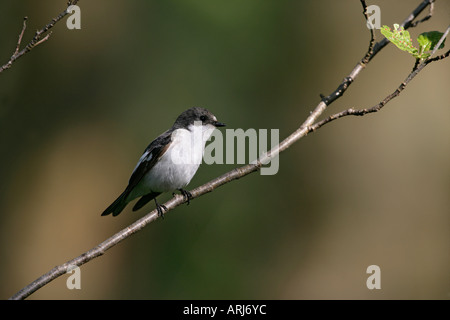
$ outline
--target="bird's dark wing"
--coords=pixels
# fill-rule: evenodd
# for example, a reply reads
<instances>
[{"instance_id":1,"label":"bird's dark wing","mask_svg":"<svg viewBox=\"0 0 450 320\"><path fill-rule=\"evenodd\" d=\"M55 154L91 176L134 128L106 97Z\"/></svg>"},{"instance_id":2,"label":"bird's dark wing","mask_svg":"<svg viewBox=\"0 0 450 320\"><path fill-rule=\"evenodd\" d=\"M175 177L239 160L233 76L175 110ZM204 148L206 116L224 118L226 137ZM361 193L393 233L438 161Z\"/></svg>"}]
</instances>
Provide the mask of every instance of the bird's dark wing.
<instances>
[{"instance_id":1,"label":"bird's dark wing","mask_svg":"<svg viewBox=\"0 0 450 320\"><path fill-rule=\"evenodd\" d=\"M171 144L171 137L173 130L171 129L162 134L157 138L153 141L149 145L144 152L135 168L129 180L129 183L125 191L127 193L131 192L133 189L141 180L150 169L156 164L159 159L165 152Z\"/></svg>"},{"instance_id":2,"label":"bird's dark wing","mask_svg":"<svg viewBox=\"0 0 450 320\"><path fill-rule=\"evenodd\" d=\"M154 140L146 149L141 157L130 178L129 183L125 190L102 214L102 216L112 214L115 216L119 214L132 199L127 199L129 194L145 175L157 162L161 156L171 144L171 135L174 129L170 129ZM150 192L150 194L145 196L136 205L141 207L156 196L159 194Z\"/></svg>"}]
</instances>

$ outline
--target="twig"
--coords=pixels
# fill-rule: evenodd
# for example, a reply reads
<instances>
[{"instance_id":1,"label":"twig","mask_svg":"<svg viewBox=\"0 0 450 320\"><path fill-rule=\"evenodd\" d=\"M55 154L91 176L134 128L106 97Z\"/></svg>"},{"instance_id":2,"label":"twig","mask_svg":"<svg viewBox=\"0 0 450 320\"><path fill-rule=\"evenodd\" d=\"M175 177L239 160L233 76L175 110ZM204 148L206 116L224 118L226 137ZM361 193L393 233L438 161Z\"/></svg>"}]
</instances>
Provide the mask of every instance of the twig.
<instances>
[{"instance_id":1,"label":"twig","mask_svg":"<svg viewBox=\"0 0 450 320\"><path fill-rule=\"evenodd\" d=\"M358 63L352 71L342 82L335 91L326 97L321 96L324 103L328 105L337 99L342 96L347 89L349 85L353 82L356 77L372 58L382 49L391 42L385 38L374 45L375 37L373 29L370 29L371 37L368 50L366 54ZM432 4L435 0L425 0L400 24L405 30L409 28L414 26L413 22L416 18L427 6ZM367 6L365 0L360 0L363 7L363 14L368 22Z\"/></svg>"},{"instance_id":2,"label":"twig","mask_svg":"<svg viewBox=\"0 0 450 320\"><path fill-rule=\"evenodd\" d=\"M433 50L428 58L428 60L432 58L441 45L445 40L450 31L450 25L449 25L444 33L441 37L437 44L435 46Z\"/></svg>"},{"instance_id":3,"label":"twig","mask_svg":"<svg viewBox=\"0 0 450 320\"><path fill-rule=\"evenodd\" d=\"M434 12L434 8L435 0L432 0L430 3L428 15L422 19L412 23L410 27L415 27L419 24L428 20L431 18Z\"/></svg>"},{"instance_id":4,"label":"twig","mask_svg":"<svg viewBox=\"0 0 450 320\"><path fill-rule=\"evenodd\" d=\"M334 92L327 97L324 97L299 128L275 147L265 154L259 157L255 162L235 169L222 175L191 191L193 199L213 191L219 187L227 183L238 179L256 171L273 158L312 131L312 126L317 119L323 114L329 104L341 97L359 73L363 70L365 66L386 44L382 45L384 40L374 45L371 39L368 52L372 51L370 57L366 63L363 61L367 55L360 61ZM117 233L108 239L92 249L73 259L61 265L54 268L34 281L11 297L10 299L23 299L53 280L66 273L70 266L80 266L103 254L109 249L143 228L150 223L158 218L157 210L154 210L149 213L131 225ZM165 213L175 208L185 202L184 196L176 195L164 204L167 209ZM411 21L426 8L430 1L423 1L405 21ZM361 0L364 10L364 15L367 19L365 1Z\"/></svg>"},{"instance_id":5,"label":"twig","mask_svg":"<svg viewBox=\"0 0 450 320\"><path fill-rule=\"evenodd\" d=\"M426 7L430 5L430 6L433 5L435 0L425 0L403 21L400 25L400 27L402 27L406 30L412 27L416 27L418 23L413 22L418 16ZM376 54L376 53L390 43L389 39L384 38L384 39L376 44L373 49L373 55L369 58L369 62ZM430 10L431 13L429 14L431 18L431 15L432 11Z\"/></svg>"},{"instance_id":6,"label":"twig","mask_svg":"<svg viewBox=\"0 0 450 320\"><path fill-rule=\"evenodd\" d=\"M48 40L52 32L48 31L57 23L69 13L68 8L72 5L77 4L79 0L73 0L67 2L67 8L56 17L51 20L48 24L41 29L36 32L32 40L20 51L20 47L22 40L23 36L27 26L26 24L28 17L24 18L23 26L19 36L18 42L15 50L9 61L0 67L0 74L5 70L10 68L15 61L30 51L37 46Z\"/></svg>"},{"instance_id":7,"label":"twig","mask_svg":"<svg viewBox=\"0 0 450 320\"><path fill-rule=\"evenodd\" d=\"M16 49L13 55L13 56L18 54L20 47L21 42L25 31L26 29L26 22L28 18L29 17L24 17L23 26L20 34L19 35L17 44Z\"/></svg>"},{"instance_id":8,"label":"twig","mask_svg":"<svg viewBox=\"0 0 450 320\"><path fill-rule=\"evenodd\" d=\"M368 63L370 58L373 54L373 50L375 42L375 38L374 27L372 26L373 27L369 28L371 36L370 42L369 43L369 47L367 52L365 56L361 61L362 64L365 65ZM369 22L369 18L367 10L367 5L365 1L366 0L361 0L361 3L363 7L363 14L365 17L367 22L368 20Z\"/></svg>"},{"instance_id":9,"label":"twig","mask_svg":"<svg viewBox=\"0 0 450 320\"><path fill-rule=\"evenodd\" d=\"M399 86L396 90L386 97L376 105L372 107L363 109L358 109L350 108L341 112L334 114L323 120L309 127L310 132L314 132L321 127L337 119L347 116L362 116L371 113L377 112L381 110L387 103L399 95L405 88L408 84L422 69L426 67L429 63L441 60L448 57L450 54L450 50L443 54L434 58L432 58L435 53L450 32L450 25L442 36L432 52L428 58L420 64L417 62L421 60L417 60L412 71L407 77Z\"/></svg>"},{"instance_id":10,"label":"twig","mask_svg":"<svg viewBox=\"0 0 450 320\"><path fill-rule=\"evenodd\" d=\"M443 59L450 55L450 50L444 54L436 58L439 59L432 59L425 63L419 65L415 70L411 72L405 80L400 85L396 90L381 101L376 105L372 107L363 109L358 109L350 108L341 112L334 114L323 120L309 127L310 132L314 132L321 127L337 119L347 116L363 116L369 113L379 112L387 103L399 95L405 88L408 84L421 70L431 62Z\"/></svg>"}]
</instances>

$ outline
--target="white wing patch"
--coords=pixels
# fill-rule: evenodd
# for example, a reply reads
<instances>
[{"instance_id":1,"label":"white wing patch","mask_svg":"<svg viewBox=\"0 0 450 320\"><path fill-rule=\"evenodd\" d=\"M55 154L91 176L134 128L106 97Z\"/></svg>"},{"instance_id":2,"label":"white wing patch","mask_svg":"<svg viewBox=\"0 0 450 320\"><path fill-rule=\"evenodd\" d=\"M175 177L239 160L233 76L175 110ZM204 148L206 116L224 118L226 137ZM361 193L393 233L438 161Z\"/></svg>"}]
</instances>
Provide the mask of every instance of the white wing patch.
<instances>
[{"instance_id":1,"label":"white wing patch","mask_svg":"<svg viewBox=\"0 0 450 320\"><path fill-rule=\"evenodd\" d=\"M143 155L142 155L133 171L133 174L136 170L139 166L140 166L143 161L150 161L152 159L153 155L148 149L147 151L145 151Z\"/></svg>"}]
</instances>

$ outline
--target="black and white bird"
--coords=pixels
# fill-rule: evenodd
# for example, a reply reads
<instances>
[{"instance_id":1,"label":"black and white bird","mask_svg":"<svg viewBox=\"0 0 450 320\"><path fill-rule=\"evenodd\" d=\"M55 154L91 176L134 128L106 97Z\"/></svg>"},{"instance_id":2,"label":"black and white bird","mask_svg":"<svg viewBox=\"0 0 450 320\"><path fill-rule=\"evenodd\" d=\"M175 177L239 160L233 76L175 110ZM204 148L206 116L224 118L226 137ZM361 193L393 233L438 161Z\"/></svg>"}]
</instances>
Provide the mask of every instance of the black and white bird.
<instances>
[{"instance_id":1,"label":"black and white bird","mask_svg":"<svg viewBox=\"0 0 450 320\"><path fill-rule=\"evenodd\" d=\"M141 197L133 207L133 211L140 209L150 201L154 199L159 216L163 216L164 206L157 203L156 197L164 192L179 190L188 202L193 196L183 188L187 186L197 171L203 157L206 142L217 127L224 127L224 123L218 122L216 117L206 109L198 107L194 107L183 112L176 120L172 127L151 142L144 152L131 175L128 185L122 194L103 212L102 216L111 214L115 216L121 213L128 203L135 199Z\"/></svg>"}]
</instances>

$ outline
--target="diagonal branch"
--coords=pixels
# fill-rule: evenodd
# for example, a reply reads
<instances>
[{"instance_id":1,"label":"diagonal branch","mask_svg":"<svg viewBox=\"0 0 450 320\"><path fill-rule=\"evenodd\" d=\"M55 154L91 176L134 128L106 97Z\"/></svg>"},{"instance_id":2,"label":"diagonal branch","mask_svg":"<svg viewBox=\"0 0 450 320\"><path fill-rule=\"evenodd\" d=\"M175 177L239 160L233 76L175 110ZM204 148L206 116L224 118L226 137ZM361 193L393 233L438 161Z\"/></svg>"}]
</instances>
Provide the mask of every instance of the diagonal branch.
<instances>
[{"instance_id":1,"label":"diagonal branch","mask_svg":"<svg viewBox=\"0 0 450 320\"><path fill-rule=\"evenodd\" d=\"M352 115L355 116L363 116L367 114L377 112L381 110L384 106L394 98L398 97L412 79L425 67L430 63L436 61L444 59L450 55L450 50L444 54L435 58L436 59L431 59L427 62L422 64L409 74L407 78L401 83L397 89L376 105L372 107L363 109L358 109L350 108L330 116L327 118L309 127L310 132L314 132L321 127L335 120L343 117Z\"/></svg>"},{"instance_id":2,"label":"diagonal branch","mask_svg":"<svg viewBox=\"0 0 450 320\"><path fill-rule=\"evenodd\" d=\"M425 62L430 60L433 55L434 57L434 55L441 45L444 42L450 31L450 25L449 25L446 30L443 34L438 42L435 46L433 50L428 58Z\"/></svg>"},{"instance_id":3,"label":"diagonal branch","mask_svg":"<svg viewBox=\"0 0 450 320\"><path fill-rule=\"evenodd\" d=\"M20 49L21 43L27 26L26 24L28 17L24 17L23 25L22 29L19 35L18 42L15 50L9 61L0 67L0 74L5 70L10 68L15 61L20 58L27 53L37 46L48 40L51 34L49 30L69 13L68 9L71 5L75 5L80 0L72 0L67 2L67 8L56 17L51 20L48 24L36 32L34 36L30 42L21 50Z\"/></svg>"},{"instance_id":4,"label":"diagonal branch","mask_svg":"<svg viewBox=\"0 0 450 320\"><path fill-rule=\"evenodd\" d=\"M357 109L351 108L332 115L325 119L309 127L310 132L314 132L321 127L335 120L343 117L352 115L355 116L362 116L371 113L377 112L381 110L385 105L393 99L399 96L400 94L414 77L428 65L432 62L438 61L448 57L450 54L450 50L443 54L434 58L432 58L435 53L450 32L450 25L446 30L430 55L426 60L419 65L415 64L413 70L402 83L401 83L397 89L386 97L376 105L372 107L363 109Z\"/></svg>"},{"instance_id":5,"label":"diagonal branch","mask_svg":"<svg viewBox=\"0 0 450 320\"><path fill-rule=\"evenodd\" d=\"M434 12L434 8L435 0L431 0L430 3L428 15L422 19L411 23L410 27L415 27L419 24L428 20L431 18Z\"/></svg>"},{"instance_id":6,"label":"diagonal branch","mask_svg":"<svg viewBox=\"0 0 450 320\"><path fill-rule=\"evenodd\" d=\"M433 11L432 7L433 8L435 0L425 0L403 21L400 25L400 27L402 27L406 30L413 27L417 26L419 23L427 20L431 18ZM383 48L388 44L389 44L389 40L385 38L384 39L376 44L373 49L373 54L370 58L369 61ZM430 10L428 16L423 19L419 21L414 22L414 21L426 7L430 6Z\"/></svg>"},{"instance_id":7,"label":"diagonal branch","mask_svg":"<svg viewBox=\"0 0 450 320\"><path fill-rule=\"evenodd\" d=\"M26 29L26 22L28 18L29 17L25 17L23 22L23 26L20 34L19 35L19 36L16 48L14 53L13 56L17 55L19 52L21 43L24 33Z\"/></svg>"},{"instance_id":8,"label":"diagonal branch","mask_svg":"<svg viewBox=\"0 0 450 320\"><path fill-rule=\"evenodd\" d=\"M374 36L371 31L371 39L368 51L371 54L366 54L339 86L335 91L328 96L324 97L299 128L275 147L268 152L262 155L254 162L232 170L190 191L193 199L215 190L220 186L248 175L260 169L264 163L268 163L272 159L314 130L312 129L315 122L332 102L341 97L357 76L359 75L366 65L387 43L384 39L374 45ZM95 247L79 256L65 263L54 268L34 281L12 296L10 299L24 299L39 289L68 271L70 267L76 266L80 266L99 256L103 255L106 251L140 230L158 218L157 210L154 210L143 217ZM412 22L433 0L425 0L410 14L403 24L406 30ZM186 201L182 195L176 195L164 204L167 209L165 213L172 210ZM367 7L364 0L361 0L364 15L367 22ZM417 69L417 72L409 81L427 65Z\"/></svg>"},{"instance_id":9,"label":"diagonal branch","mask_svg":"<svg viewBox=\"0 0 450 320\"><path fill-rule=\"evenodd\" d=\"M372 24L369 29L370 31L371 38L369 43L369 47L365 56L361 61L361 64L366 65L369 61L370 57L373 55L373 51L375 42L375 38L374 27ZM368 20L369 22L369 18L367 10L367 5L365 1L366 0L361 0L361 3L363 7L363 14L367 22Z\"/></svg>"}]
</instances>

